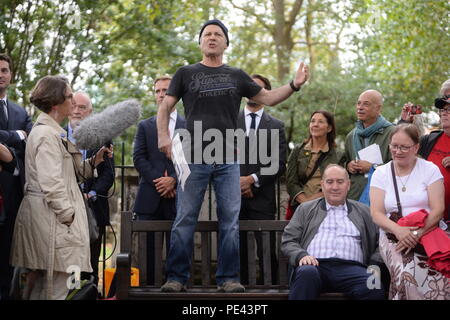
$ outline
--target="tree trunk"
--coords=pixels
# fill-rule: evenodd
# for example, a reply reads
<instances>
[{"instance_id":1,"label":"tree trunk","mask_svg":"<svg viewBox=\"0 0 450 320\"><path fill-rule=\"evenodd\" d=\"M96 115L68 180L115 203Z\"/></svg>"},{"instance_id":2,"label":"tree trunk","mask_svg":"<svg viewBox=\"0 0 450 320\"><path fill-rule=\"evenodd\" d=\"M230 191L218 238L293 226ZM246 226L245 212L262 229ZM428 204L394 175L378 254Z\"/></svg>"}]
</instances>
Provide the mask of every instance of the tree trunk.
<instances>
[{"instance_id":1,"label":"tree trunk","mask_svg":"<svg viewBox=\"0 0 450 320\"><path fill-rule=\"evenodd\" d=\"M289 73L290 69L290 59L292 51L293 46L293 42L291 34L289 31L291 26L288 24L285 18L285 7L284 0L273 0L274 11L275 17L275 22L273 36L274 41L276 49L277 59L277 77L278 81L282 82L286 78Z\"/></svg>"}]
</instances>

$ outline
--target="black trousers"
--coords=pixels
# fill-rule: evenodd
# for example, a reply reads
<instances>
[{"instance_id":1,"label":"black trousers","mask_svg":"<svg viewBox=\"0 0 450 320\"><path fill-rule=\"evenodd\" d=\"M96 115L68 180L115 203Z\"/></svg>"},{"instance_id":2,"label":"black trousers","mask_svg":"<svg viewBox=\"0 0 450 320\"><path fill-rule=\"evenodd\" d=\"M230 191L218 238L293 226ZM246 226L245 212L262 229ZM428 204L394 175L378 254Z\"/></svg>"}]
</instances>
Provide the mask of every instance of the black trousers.
<instances>
[{"instance_id":1,"label":"black trousers","mask_svg":"<svg viewBox=\"0 0 450 320\"><path fill-rule=\"evenodd\" d=\"M249 284L248 273L248 253L247 232L243 232L241 231L239 235L240 241L240 278L242 284ZM240 220L275 220L275 214L271 214L253 210L244 206L240 210ZM270 251L271 271L272 283L276 284L278 281L277 273L278 269L278 262L276 252L276 241L275 232L270 232ZM264 257L262 237L262 232L255 232L256 247L260 273L257 279L257 284L263 284L264 274L264 270L263 261Z\"/></svg>"},{"instance_id":2,"label":"black trousers","mask_svg":"<svg viewBox=\"0 0 450 320\"><path fill-rule=\"evenodd\" d=\"M152 214L136 212L137 220L147 220L145 221L154 220L174 220L176 215L175 199L168 199L162 198L156 211ZM147 232L147 285L154 285L155 273L155 239L154 232ZM165 237L166 245L166 257L169 251L170 245L170 237L172 233L168 232Z\"/></svg>"},{"instance_id":3,"label":"black trousers","mask_svg":"<svg viewBox=\"0 0 450 320\"><path fill-rule=\"evenodd\" d=\"M105 232L106 228L107 227L103 226L99 228L99 235L98 239L94 242L90 244L90 252L91 256L90 260L93 271L92 273L83 273L82 278L87 279L91 274L94 278L94 282L98 285L99 277L99 264L100 256L103 240L106 235Z\"/></svg>"},{"instance_id":4,"label":"black trousers","mask_svg":"<svg viewBox=\"0 0 450 320\"><path fill-rule=\"evenodd\" d=\"M14 269L9 263L10 259L11 248L15 222L23 195L21 182L19 177L15 177L11 180L11 184L7 186L3 186L3 196L4 200L3 207L3 212L1 212L0 225L0 300L9 300L9 293L11 286L11 282L13 277ZM6 187L17 192L12 196L10 195L11 191L9 189L9 196L5 190Z\"/></svg>"}]
</instances>

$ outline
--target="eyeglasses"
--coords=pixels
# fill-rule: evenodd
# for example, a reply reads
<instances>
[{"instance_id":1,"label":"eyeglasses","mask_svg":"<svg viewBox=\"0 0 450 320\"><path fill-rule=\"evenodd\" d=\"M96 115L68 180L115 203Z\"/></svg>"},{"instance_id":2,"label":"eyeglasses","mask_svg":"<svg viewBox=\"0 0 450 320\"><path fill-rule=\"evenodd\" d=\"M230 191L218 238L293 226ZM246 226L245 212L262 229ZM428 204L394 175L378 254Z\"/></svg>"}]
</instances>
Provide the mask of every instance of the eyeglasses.
<instances>
[{"instance_id":1,"label":"eyeglasses","mask_svg":"<svg viewBox=\"0 0 450 320\"><path fill-rule=\"evenodd\" d=\"M69 99L73 100L73 94L71 94L63 97L65 97L65 99Z\"/></svg>"},{"instance_id":2,"label":"eyeglasses","mask_svg":"<svg viewBox=\"0 0 450 320\"><path fill-rule=\"evenodd\" d=\"M441 114L445 114L443 113L447 114L450 114L450 107L448 107L446 108L440 109L439 112Z\"/></svg>"},{"instance_id":3,"label":"eyeglasses","mask_svg":"<svg viewBox=\"0 0 450 320\"><path fill-rule=\"evenodd\" d=\"M404 152L408 152L411 148L415 146L415 144L408 146L401 145L399 146L400 145L395 145L389 144L390 149L393 151L401 150L399 151Z\"/></svg>"},{"instance_id":4,"label":"eyeglasses","mask_svg":"<svg viewBox=\"0 0 450 320\"><path fill-rule=\"evenodd\" d=\"M85 111L89 108L85 105L82 105L76 104L74 107L75 110L77 108L82 111Z\"/></svg>"}]
</instances>

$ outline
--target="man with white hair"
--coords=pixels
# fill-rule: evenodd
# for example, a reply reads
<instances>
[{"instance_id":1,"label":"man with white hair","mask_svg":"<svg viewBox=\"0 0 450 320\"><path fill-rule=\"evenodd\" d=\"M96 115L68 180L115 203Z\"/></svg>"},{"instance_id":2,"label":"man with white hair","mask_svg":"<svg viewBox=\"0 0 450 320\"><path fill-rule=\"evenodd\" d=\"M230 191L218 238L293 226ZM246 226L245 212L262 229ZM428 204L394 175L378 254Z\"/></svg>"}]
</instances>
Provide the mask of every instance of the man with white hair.
<instances>
[{"instance_id":1,"label":"man with white hair","mask_svg":"<svg viewBox=\"0 0 450 320\"><path fill-rule=\"evenodd\" d=\"M97 177L85 181L82 185L82 191L94 213L99 229L99 236L97 240L91 243L91 263L93 270L93 275L96 283L98 283L98 266L102 240L105 234L105 227L110 224L109 215L108 192L114 182L114 159L112 158L101 163L97 168ZM93 111L92 103L89 96L83 92L77 92L73 94L75 104L72 114L69 118L69 122L67 127L68 137L71 141L76 143L72 135L74 131L81 121L91 115ZM80 150L83 156L83 159L88 158L95 154L98 150Z\"/></svg>"}]
</instances>

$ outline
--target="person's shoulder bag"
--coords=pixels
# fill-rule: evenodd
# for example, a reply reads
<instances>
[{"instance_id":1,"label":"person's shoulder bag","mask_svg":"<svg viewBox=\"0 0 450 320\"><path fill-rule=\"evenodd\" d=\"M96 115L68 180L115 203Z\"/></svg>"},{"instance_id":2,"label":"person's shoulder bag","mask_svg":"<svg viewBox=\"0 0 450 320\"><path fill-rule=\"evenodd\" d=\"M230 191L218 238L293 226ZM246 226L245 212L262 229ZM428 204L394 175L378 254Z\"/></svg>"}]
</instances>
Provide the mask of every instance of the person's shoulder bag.
<instances>
[{"instance_id":1,"label":"person's shoulder bag","mask_svg":"<svg viewBox=\"0 0 450 320\"><path fill-rule=\"evenodd\" d=\"M399 196L396 178L395 175L394 164L392 160L391 163L391 169L392 177L394 185L394 189L396 197L398 211L396 212L392 212L389 218L391 220L395 222L396 223L403 217L402 213L402 209ZM422 244L418 243L414 249L413 247L414 252L422 255L426 255L425 249L424 248ZM390 240L396 243L399 241L393 233L386 233L386 237Z\"/></svg>"}]
</instances>

